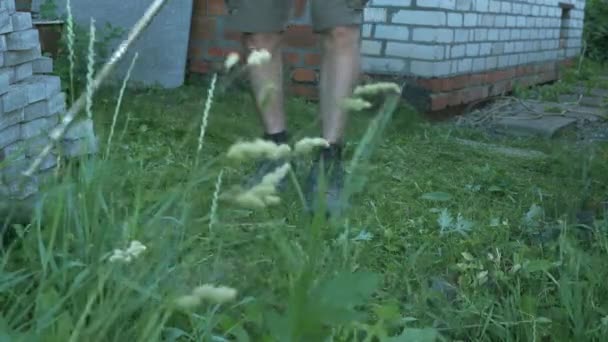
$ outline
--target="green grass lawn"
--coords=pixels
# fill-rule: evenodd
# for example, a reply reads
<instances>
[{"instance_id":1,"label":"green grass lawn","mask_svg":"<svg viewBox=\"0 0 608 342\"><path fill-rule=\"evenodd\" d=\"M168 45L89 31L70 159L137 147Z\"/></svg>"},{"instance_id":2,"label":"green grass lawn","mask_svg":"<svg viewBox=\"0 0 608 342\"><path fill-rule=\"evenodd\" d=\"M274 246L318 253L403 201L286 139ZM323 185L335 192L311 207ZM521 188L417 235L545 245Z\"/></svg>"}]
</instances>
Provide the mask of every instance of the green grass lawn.
<instances>
[{"instance_id":1,"label":"green grass lawn","mask_svg":"<svg viewBox=\"0 0 608 342\"><path fill-rule=\"evenodd\" d=\"M251 165L225 162L224 154L233 142L259 137L261 129L250 97L237 91L219 94L214 102L199 163L196 154L206 91L203 85L190 85L174 90L128 91L117 124L108 160L96 157L69 171L65 180L50 187L33 224L17 229L19 237L4 249L0 271L0 335L1 341L227 341L434 341L437 335L446 340L481 341L598 341L608 334L607 222L601 220L600 201L606 197L608 147L581 150L568 140L493 139L445 124L427 122L405 105L400 105L369 160L356 170L361 187L346 218L335 222L313 221L304 213L293 186L283 197L280 205L262 210L248 210L222 200L211 210L218 187L220 194L237 184ZM173 301L205 283L229 286L239 290L235 301L221 305L203 303L191 309L176 308ZM304 136L318 136L315 105L295 98L287 106L294 141ZM106 89L98 95L94 115L103 153L111 124L118 91ZM540 159L512 157L456 143L455 137L542 151L549 157ZM347 155L351 157L376 114L372 112L353 113L348 135ZM109 263L106 258L115 248L126 248L131 240L141 241L148 249L128 264ZM595 209L599 217L594 228L576 228L575 215L583 205ZM305 158L295 172L303 177L307 166Z\"/></svg>"}]
</instances>

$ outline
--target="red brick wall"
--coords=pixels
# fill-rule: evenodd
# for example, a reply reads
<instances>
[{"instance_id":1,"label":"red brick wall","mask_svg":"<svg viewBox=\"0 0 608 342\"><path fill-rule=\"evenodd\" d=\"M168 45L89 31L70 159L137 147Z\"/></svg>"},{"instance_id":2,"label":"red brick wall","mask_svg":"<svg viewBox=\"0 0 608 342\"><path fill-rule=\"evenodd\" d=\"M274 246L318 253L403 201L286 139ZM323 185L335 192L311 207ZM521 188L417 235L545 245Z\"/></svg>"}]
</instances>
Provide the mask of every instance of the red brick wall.
<instances>
[{"instance_id":1,"label":"red brick wall","mask_svg":"<svg viewBox=\"0 0 608 342\"><path fill-rule=\"evenodd\" d=\"M241 35L237 32L230 32L224 28L224 24L226 12L224 0L194 0L194 5L188 57L188 71L195 73L207 73L216 65L222 63L226 55L233 51L242 51L241 44ZM315 86L318 79L318 71L320 63L320 54L318 37L308 25L291 25L285 33L283 54L286 72L290 79L288 86L291 94L317 98L317 90Z\"/></svg>"},{"instance_id":2,"label":"red brick wall","mask_svg":"<svg viewBox=\"0 0 608 342\"><path fill-rule=\"evenodd\" d=\"M474 74L470 74L447 78L427 79L417 79L412 81L428 95L422 102L417 98L415 102L424 104L417 106L420 111L435 111L476 101L488 97L510 92L517 85L528 86L558 79L559 65L572 63L572 59L560 62L549 62L522 66ZM236 32L229 32L224 27L226 11L223 0L194 0L194 7L189 52L189 71L195 73L207 73L217 65L221 65L226 55L233 51L241 51L241 35ZM320 61L319 38L308 25L292 25L286 31L284 45L284 60L286 73L289 77L288 89L291 94L317 99L317 85ZM295 0L301 5L304 0ZM408 100L408 94L403 95Z\"/></svg>"}]
</instances>

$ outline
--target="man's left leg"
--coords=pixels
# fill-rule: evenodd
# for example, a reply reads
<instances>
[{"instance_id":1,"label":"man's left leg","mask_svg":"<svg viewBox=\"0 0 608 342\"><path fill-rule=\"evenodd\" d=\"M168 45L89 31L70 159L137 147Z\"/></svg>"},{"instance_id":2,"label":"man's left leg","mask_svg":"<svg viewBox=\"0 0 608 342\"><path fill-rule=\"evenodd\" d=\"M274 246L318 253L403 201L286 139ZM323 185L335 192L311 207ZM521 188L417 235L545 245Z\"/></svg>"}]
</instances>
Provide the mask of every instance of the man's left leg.
<instances>
[{"instance_id":1,"label":"man's left leg","mask_svg":"<svg viewBox=\"0 0 608 342\"><path fill-rule=\"evenodd\" d=\"M320 95L320 102L319 106L322 123L323 137L330 143L330 147L323 149L320 153L310 173L308 181L308 199L311 206L316 206L315 201L319 188L321 175L325 176L325 203L330 213L338 213L341 209L342 202L340 196L342 192L344 171L342 160L342 148L347 120L347 114L341 105L343 100L351 95L360 73L360 26L362 19L362 11L367 0L311 0L313 24L322 37L323 56L321 66L321 74L319 87Z\"/></svg>"}]
</instances>

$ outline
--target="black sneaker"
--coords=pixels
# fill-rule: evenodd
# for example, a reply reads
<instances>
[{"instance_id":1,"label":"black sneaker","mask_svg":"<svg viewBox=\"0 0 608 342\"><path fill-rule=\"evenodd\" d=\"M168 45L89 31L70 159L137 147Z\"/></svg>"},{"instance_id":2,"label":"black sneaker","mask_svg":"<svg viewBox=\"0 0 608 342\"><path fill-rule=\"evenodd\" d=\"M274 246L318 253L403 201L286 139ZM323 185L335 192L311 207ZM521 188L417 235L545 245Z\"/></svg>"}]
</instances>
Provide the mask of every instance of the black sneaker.
<instances>
[{"instance_id":1,"label":"black sneaker","mask_svg":"<svg viewBox=\"0 0 608 342\"><path fill-rule=\"evenodd\" d=\"M329 148L322 151L319 156L314 162L307 179L306 186L306 198L308 206L307 210L312 213L318 211L320 206L324 206L326 210L326 215L334 217L341 214L344 209L344 204L341 197L344 184L344 176L345 172L339 150ZM320 191L324 190L324 194L320 196Z\"/></svg>"}]
</instances>

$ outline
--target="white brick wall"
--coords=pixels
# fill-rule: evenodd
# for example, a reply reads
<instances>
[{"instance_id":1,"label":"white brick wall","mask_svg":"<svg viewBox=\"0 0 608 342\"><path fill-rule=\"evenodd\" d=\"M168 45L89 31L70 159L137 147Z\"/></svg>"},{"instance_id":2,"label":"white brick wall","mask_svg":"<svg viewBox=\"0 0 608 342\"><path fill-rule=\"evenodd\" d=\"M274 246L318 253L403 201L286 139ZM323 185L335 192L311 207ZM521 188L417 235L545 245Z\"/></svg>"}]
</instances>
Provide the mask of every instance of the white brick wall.
<instances>
[{"instance_id":1,"label":"white brick wall","mask_svg":"<svg viewBox=\"0 0 608 342\"><path fill-rule=\"evenodd\" d=\"M425 77L445 77L465 73L476 72L573 57L580 53L584 15L585 0L386 0L371 0L364 12L361 51L363 55L363 67L366 72L392 73L396 72ZM569 19L562 20L562 8L559 3L568 3L574 5ZM560 46L560 38L563 34L565 45Z\"/></svg>"}]
</instances>

